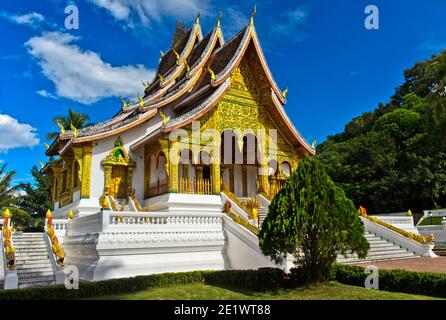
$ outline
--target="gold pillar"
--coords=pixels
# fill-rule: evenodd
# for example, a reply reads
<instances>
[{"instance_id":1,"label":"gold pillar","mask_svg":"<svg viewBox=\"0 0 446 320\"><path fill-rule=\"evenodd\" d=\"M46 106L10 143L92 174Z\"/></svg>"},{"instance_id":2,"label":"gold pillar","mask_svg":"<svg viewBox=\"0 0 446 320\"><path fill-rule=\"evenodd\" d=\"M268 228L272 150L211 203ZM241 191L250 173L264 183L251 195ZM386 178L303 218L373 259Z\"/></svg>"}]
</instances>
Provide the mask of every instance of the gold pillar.
<instances>
[{"instance_id":1,"label":"gold pillar","mask_svg":"<svg viewBox=\"0 0 446 320\"><path fill-rule=\"evenodd\" d=\"M267 172L268 174L268 164L266 163L262 163L260 168L260 172L261 174L259 178L261 188L263 188L263 190L266 194L270 194L270 189L268 177Z\"/></svg>"},{"instance_id":2,"label":"gold pillar","mask_svg":"<svg viewBox=\"0 0 446 320\"><path fill-rule=\"evenodd\" d=\"M131 195L133 190L132 189L132 182L133 172L133 168L132 166L128 166L126 172L126 181L127 193L126 195L127 197Z\"/></svg>"},{"instance_id":3,"label":"gold pillar","mask_svg":"<svg viewBox=\"0 0 446 320\"><path fill-rule=\"evenodd\" d=\"M92 151L92 147L90 146L83 146L82 149L82 162L80 162L81 167L82 167L81 171L82 175L80 176L81 178L81 197L84 198L89 198L90 196L91 171Z\"/></svg>"},{"instance_id":4,"label":"gold pillar","mask_svg":"<svg viewBox=\"0 0 446 320\"><path fill-rule=\"evenodd\" d=\"M220 164L216 163L217 164L213 164L211 167L212 172L211 172L213 187L213 191L215 194L219 194L221 191L221 183L220 168Z\"/></svg>"},{"instance_id":5,"label":"gold pillar","mask_svg":"<svg viewBox=\"0 0 446 320\"><path fill-rule=\"evenodd\" d=\"M178 192L178 164L174 164L170 163L168 167L169 167L169 192L173 192L174 193Z\"/></svg>"},{"instance_id":6,"label":"gold pillar","mask_svg":"<svg viewBox=\"0 0 446 320\"><path fill-rule=\"evenodd\" d=\"M110 189L112 177L112 166L110 165L105 165L104 168L104 195L109 195L110 193Z\"/></svg>"}]
</instances>

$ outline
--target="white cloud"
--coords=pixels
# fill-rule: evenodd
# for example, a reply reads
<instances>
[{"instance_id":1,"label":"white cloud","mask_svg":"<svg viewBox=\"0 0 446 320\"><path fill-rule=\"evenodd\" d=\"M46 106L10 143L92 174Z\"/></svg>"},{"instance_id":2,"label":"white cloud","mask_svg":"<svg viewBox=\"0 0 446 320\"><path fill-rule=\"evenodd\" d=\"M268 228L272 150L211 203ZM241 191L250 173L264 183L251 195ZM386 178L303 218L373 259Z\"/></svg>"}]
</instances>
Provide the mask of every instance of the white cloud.
<instances>
[{"instance_id":1,"label":"white cloud","mask_svg":"<svg viewBox=\"0 0 446 320\"><path fill-rule=\"evenodd\" d=\"M36 58L45 76L55 84L57 96L68 98L86 104L91 104L105 97L120 96L125 97L134 96L143 91L141 80L151 80L155 73L153 70L147 69L142 65L130 66L115 66L103 61L99 55L95 52L83 50L78 46L72 43L79 39L67 33L51 32L30 39L26 44L30 54ZM40 94L43 95L48 93L41 90Z\"/></svg>"},{"instance_id":2,"label":"white cloud","mask_svg":"<svg viewBox=\"0 0 446 320\"><path fill-rule=\"evenodd\" d=\"M138 0L87 0L91 3L105 10L117 20L123 22L128 26L133 28L137 25L141 24L145 26L151 26L154 22L158 23L162 21L162 17L169 16L177 18L189 18L195 15L199 12L206 13L210 0Z\"/></svg>"},{"instance_id":3,"label":"white cloud","mask_svg":"<svg viewBox=\"0 0 446 320\"><path fill-rule=\"evenodd\" d=\"M36 129L28 124L23 124L18 122L17 119L13 118L8 115L4 114L0 114L0 152L5 152L11 149L21 147L33 147L39 143L39 139L37 138Z\"/></svg>"},{"instance_id":4,"label":"white cloud","mask_svg":"<svg viewBox=\"0 0 446 320\"><path fill-rule=\"evenodd\" d=\"M53 99L57 99L57 95L56 97L55 95L51 93L46 90L39 90L35 92L37 93L37 94L43 97Z\"/></svg>"},{"instance_id":5,"label":"white cloud","mask_svg":"<svg viewBox=\"0 0 446 320\"><path fill-rule=\"evenodd\" d=\"M249 18L242 13L239 9L232 7L228 7L223 14L222 27L224 30L225 37L228 41L234 34L244 28L249 22Z\"/></svg>"},{"instance_id":6,"label":"white cloud","mask_svg":"<svg viewBox=\"0 0 446 320\"><path fill-rule=\"evenodd\" d=\"M300 42L304 40L309 36L305 28L307 22L309 17L309 13L307 8L303 6L300 6L291 11L286 11L288 12L282 14L281 21L274 24L272 31L278 34L283 35L292 35L292 40L296 42Z\"/></svg>"},{"instance_id":7,"label":"white cloud","mask_svg":"<svg viewBox=\"0 0 446 320\"><path fill-rule=\"evenodd\" d=\"M30 27L35 28L39 26L45 22L45 17L41 14L36 12L32 12L24 14L15 14L8 12L4 11L0 11L0 16L13 23L30 26Z\"/></svg>"}]
</instances>

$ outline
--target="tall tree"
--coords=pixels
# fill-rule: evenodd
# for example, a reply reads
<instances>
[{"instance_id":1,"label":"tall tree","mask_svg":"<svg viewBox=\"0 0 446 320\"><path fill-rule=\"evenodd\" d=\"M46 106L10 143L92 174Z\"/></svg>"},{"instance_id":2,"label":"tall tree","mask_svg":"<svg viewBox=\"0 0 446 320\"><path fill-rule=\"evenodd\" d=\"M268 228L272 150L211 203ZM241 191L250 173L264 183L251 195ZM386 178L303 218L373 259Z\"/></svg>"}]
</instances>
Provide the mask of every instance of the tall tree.
<instances>
[{"instance_id":1,"label":"tall tree","mask_svg":"<svg viewBox=\"0 0 446 320\"><path fill-rule=\"evenodd\" d=\"M47 175L41 174L37 167L33 166L31 170L31 173L34 178L34 182L32 183L22 184L21 187L24 191L25 194L20 197L17 201L16 205L18 207L34 216L39 217L44 217L47 210L52 207L51 190L51 186Z\"/></svg>"},{"instance_id":2,"label":"tall tree","mask_svg":"<svg viewBox=\"0 0 446 320\"><path fill-rule=\"evenodd\" d=\"M90 120L89 116L81 112L72 110L73 109L68 109L68 115L60 115L55 117L52 121L56 126L60 125L66 130L71 130L71 125L78 129L82 128L89 125L88 121ZM59 134L59 131L55 132L51 132L47 134L46 139L51 141L57 138Z\"/></svg>"},{"instance_id":3,"label":"tall tree","mask_svg":"<svg viewBox=\"0 0 446 320\"><path fill-rule=\"evenodd\" d=\"M7 171L7 164L5 163L2 165L0 165L0 208L4 207L8 207L12 205L15 201L17 196L18 186L11 187L11 185L15 175L15 170Z\"/></svg>"},{"instance_id":4,"label":"tall tree","mask_svg":"<svg viewBox=\"0 0 446 320\"><path fill-rule=\"evenodd\" d=\"M342 189L336 186L329 177L321 163L315 158L306 157L299 165L297 170L291 174L284 187L274 198L269 207L269 212L263 223L259 236L259 244L264 254L270 256L275 262L281 262L287 253L293 255L295 259L295 263L303 274L308 282L317 282L324 279L331 266L335 261L338 254L355 253L361 258L365 257L369 248L368 243L364 236L364 228L358 216L352 201L346 197Z\"/></svg>"},{"instance_id":5,"label":"tall tree","mask_svg":"<svg viewBox=\"0 0 446 320\"><path fill-rule=\"evenodd\" d=\"M379 104L378 108L354 119L345 126L344 132L331 136L317 148L317 156L326 166L330 176L346 193L354 202L356 206L362 205L368 208L370 212L377 213L428 209L446 206L446 164L445 160L446 138L446 50L428 60L416 63L414 67L405 71L405 81L397 90L388 104Z\"/></svg>"}]
</instances>

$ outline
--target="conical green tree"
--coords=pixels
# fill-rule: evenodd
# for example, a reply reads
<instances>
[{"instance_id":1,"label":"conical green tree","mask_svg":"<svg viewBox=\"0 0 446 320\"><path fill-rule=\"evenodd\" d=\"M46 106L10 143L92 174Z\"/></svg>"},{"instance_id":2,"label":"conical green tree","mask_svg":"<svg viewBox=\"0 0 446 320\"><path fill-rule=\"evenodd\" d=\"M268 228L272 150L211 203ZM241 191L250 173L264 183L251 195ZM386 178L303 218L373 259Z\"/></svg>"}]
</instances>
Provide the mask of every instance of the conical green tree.
<instances>
[{"instance_id":1,"label":"conical green tree","mask_svg":"<svg viewBox=\"0 0 446 320\"><path fill-rule=\"evenodd\" d=\"M346 197L343 191L333 183L320 162L314 157L308 157L299 163L297 170L291 174L284 187L274 198L269 207L269 213L263 223L259 236L259 244L264 254L270 256L276 263L280 263L288 253L295 257L295 263L304 274L305 278L308 282L317 282L323 279L336 259L338 254L355 253L362 258L367 255L369 245L364 236L364 228L358 216L352 201Z\"/></svg>"}]
</instances>

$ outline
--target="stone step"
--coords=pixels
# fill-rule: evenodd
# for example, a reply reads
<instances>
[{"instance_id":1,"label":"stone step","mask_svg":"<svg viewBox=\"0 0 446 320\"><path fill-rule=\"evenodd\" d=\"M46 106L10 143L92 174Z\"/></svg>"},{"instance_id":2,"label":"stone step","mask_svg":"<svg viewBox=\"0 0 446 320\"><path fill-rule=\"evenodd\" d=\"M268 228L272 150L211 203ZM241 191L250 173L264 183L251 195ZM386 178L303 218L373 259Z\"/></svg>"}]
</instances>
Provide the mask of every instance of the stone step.
<instances>
[{"instance_id":1,"label":"stone step","mask_svg":"<svg viewBox=\"0 0 446 320\"><path fill-rule=\"evenodd\" d=\"M19 283L30 283L34 282L49 281L55 280L55 279L54 275L49 275L51 276L47 276L33 277L29 278L25 277L21 278L19 276Z\"/></svg>"},{"instance_id":2,"label":"stone step","mask_svg":"<svg viewBox=\"0 0 446 320\"><path fill-rule=\"evenodd\" d=\"M17 266L30 265L34 265L43 263L50 262L49 257L45 256L37 256L37 257L30 259L17 259L16 264Z\"/></svg>"},{"instance_id":3,"label":"stone step","mask_svg":"<svg viewBox=\"0 0 446 320\"><path fill-rule=\"evenodd\" d=\"M38 253L43 252L47 252L47 246L43 246L41 247L32 248L28 247L16 248L16 252L24 252L22 253L29 252L34 252Z\"/></svg>"},{"instance_id":4,"label":"stone step","mask_svg":"<svg viewBox=\"0 0 446 320\"><path fill-rule=\"evenodd\" d=\"M23 245L18 245L14 243L14 248L15 246L16 250L36 249L46 249L47 247L47 245L45 244L41 244Z\"/></svg>"},{"instance_id":5,"label":"stone step","mask_svg":"<svg viewBox=\"0 0 446 320\"><path fill-rule=\"evenodd\" d=\"M338 263L346 264L357 263L365 263L369 262L371 263L381 261L385 261L398 260L405 259L420 258L420 256L412 254L408 254L381 256L377 256L372 258L374 259L368 258L368 257L362 260L360 260L357 258L349 258L345 259L339 258L337 260Z\"/></svg>"},{"instance_id":6,"label":"stone step","mask_svg":"<svg viewBox=\"0 0 446 320\"><path fill-rule=\"evenodd\" d=\"M29 240L38 239L44 239L45 234L43 232L41 233L33 233L15 234L13 235L13 239L31 239Z\"/></svg>"},{"instance_id":7,"label":"stone step","mask_svg":"<svg viewBox=\"0 0 446 320\"><path fill-rule=\"evenodd\" d=\"M31 272L17 272L19 279L39 278L42 277L54 277L54 274L52 269L50 268L49 270L45 269Z\"/></svg>"},{"instance_id":8,"label":"stone step","mask_svg":"<svg viewBox=\"0 0 446 320\"><path fill-rule=\"evenodd\" d=\"M27 288L42 287L54 285L56 284L55 280L52 280L48 281L42 281L38 282L30 283L19 284L18 287L22 289Z\"/></svg>"},{"instance_id":9,"label":"stone step","mask_svg":"<svg viewBox=\"0 0 446 320\"><path fill-rule=\"evenodd\" d=\"M41 259L45 258L45 259L49 258L49 255L47 251L43 251L45 252L28 252L30 253L22 252L19 254L17 251L16 254L16 258L19 260L28 260Z\"/></svg>"},{"instance_id":10,"label":"stone step","mask_svg":"<svg viewBox=\"0 0 446 320\"><path fill-rule=\"evenodd\" d=\"M18 269L22 270L44 268L51 268L51 263L49 259L45 259L47 260L38 260L37 259L38 263L28 263L28 261L24 261L26 262L22 264L17 264L17 271Z\"/></svg>"}]
</instances>

